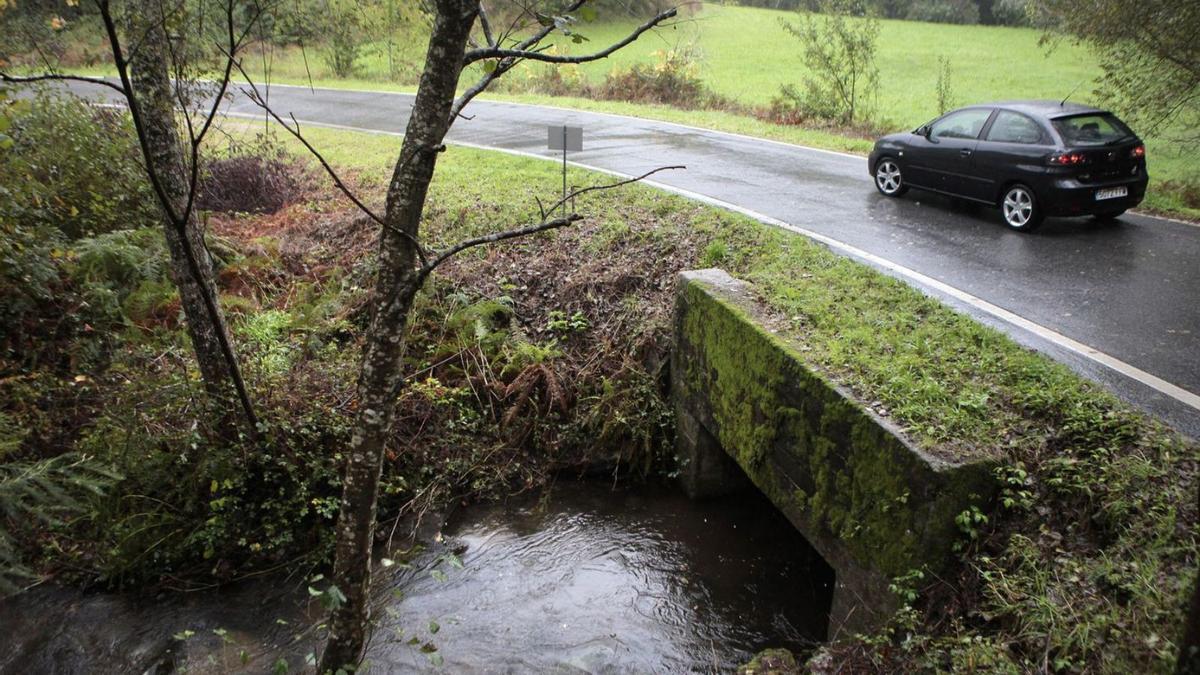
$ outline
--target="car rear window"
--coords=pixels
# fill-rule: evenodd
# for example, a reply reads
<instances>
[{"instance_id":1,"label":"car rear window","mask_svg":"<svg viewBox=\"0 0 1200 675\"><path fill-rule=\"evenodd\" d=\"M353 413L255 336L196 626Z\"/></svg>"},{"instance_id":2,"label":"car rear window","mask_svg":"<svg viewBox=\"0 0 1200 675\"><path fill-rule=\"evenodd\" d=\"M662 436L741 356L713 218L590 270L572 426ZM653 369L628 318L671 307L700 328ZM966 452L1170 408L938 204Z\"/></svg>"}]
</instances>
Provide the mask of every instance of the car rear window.
<instances>
[{"instance_id":1,"label":"car rear window","mask_svg":"<svg viewBox=\"0 0 1200 675\"><path fill-rule=\"evenodd\" d=\"M1051 120L1053 125L1067 145L1103 145L1120 141L1133 136L1132 131L1114 115L1107 113L1098 113L1058 118Z\"/></svg>"}]
</instances>

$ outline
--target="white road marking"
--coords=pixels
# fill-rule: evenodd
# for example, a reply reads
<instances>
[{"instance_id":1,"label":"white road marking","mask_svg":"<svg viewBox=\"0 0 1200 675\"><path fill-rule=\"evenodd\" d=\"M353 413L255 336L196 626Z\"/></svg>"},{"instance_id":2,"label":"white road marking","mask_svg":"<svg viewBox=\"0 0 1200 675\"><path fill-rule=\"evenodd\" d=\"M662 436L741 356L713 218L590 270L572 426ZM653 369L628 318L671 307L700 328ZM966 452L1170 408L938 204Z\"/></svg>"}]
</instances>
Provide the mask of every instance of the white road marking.
<instances>
[{"instance_id":1,"label":"white road marking","mask_svg":"<svg viewBox=\"0 0 1200 675\"><path fill-rule=\"evenodd\" d=\"M899 264L822 234L790 224L770 216L709 196L650 180L643 180L644 184L747 216L759 221L818 241L831 248L861 259L951 297L967 305L1027 331L1052 344L1070 351L1121 374L1200 412L1200 396L1096 349L950 285ZM450 144L553 162L561 162L561 158L517 150L492 147L472 143L446 140ZM399 132L383 131L323 122L298 120L307 125L401 137L405 134ZM631 178L631 175L570 160L570 165L622 178ZM227 116L260 119L258 114L229 112Z\"/></svg>"}]
</instances>

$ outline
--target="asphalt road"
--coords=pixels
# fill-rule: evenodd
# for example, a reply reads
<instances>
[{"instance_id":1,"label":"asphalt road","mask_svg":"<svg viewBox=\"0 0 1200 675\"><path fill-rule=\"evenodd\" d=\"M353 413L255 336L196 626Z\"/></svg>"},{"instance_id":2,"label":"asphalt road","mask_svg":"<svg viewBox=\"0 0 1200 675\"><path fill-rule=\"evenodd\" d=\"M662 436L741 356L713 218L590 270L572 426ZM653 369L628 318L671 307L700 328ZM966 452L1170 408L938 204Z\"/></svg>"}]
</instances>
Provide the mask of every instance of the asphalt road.
<instances>
[{"instance_id":1,"label":"asphalt road","mask_svg":"<svg viewBox=\"0 0 1200 675\"><path fill-rule=\"evenodd\" d=\"M1200 438L1200 226L1138 215L1126 215L1114 224L1102 225L1087 219L1051 219L1034 235L1008 231L996 210L962 206L949 199L913 191L899 200L882 197L874 188L864 158L667 123L598 113L476 100L464 111L473 118L456 120L447 141L555 159L559 154L546 148L546 126L565 124L584 127L584 150L568 156L574 164L633 176L666 164L685 164L688 169L655 175L654 184L740 210L821 240L837 251L879 267L1053 357L1194 438ZM413 99L413 95L275 86L270 91L271 106L284 117L291 113L302 122L402 134ZM249 100L236 96L227 108L230 114L262 114ZM1151 181L1155 165L1149 157Z\"/></svg>"}]
</instances>

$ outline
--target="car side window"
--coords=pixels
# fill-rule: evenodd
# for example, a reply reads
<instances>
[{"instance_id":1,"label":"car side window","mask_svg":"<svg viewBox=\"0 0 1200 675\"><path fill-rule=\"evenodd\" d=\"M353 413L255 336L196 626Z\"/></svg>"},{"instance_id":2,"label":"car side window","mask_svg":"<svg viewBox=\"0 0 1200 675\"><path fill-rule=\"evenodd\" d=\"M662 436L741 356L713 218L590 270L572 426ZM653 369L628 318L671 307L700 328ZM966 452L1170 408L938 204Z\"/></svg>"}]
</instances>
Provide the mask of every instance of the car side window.
<instances>
[{"instance_id":1,"label":"car side window","mask_svg":"<svg viewBox=\"0 0 1200 675\"><path fill-rule=\"evenodd\" d=\"M1034 120L1022 114L1005 110L1000 110L987 134L986 141L1027 144L1036 144L1042 141L1044 136L1042 129Z\"/></svg>"},{"instance_id":2,"label":"car side window","mask_svg":"<svg viewBox=\"0 0 1200 675\"><path fill-rule=\"evenodd\" d=\"M970 109L952 113L938 120L932 124L930 131L930 138L936 139L941 138L976 139L991 113L990 109Z\"/></svg>"}]
</instances>

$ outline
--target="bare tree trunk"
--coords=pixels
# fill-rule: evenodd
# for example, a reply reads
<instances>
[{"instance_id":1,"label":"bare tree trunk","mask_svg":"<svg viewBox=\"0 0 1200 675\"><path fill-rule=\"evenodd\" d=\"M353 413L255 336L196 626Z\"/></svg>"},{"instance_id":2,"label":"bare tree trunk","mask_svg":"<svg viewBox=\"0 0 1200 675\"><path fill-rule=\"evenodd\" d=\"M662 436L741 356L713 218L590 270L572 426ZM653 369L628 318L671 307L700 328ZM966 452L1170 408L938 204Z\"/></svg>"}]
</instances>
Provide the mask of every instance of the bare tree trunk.
<instances>
[{"instance_id":1,"label":"bare tree trunk","mask_svg":"<svg viewBox=\"0 0 1200 675\"><path fill-rule=\"evenodd\" d=\"M183 223L173 222L174 216L164 209L165 236L171 259L171 275L179 291L188 329L206 391L224 419L232 419L236 403L233 379L236 375L221 343L229 345L227 329L216 296L212 264L194 208ZM167 68L169 57L163 20L146 16L132 19L138 26L136 33L145 35L130 57L131 78L141 116L148 169L156 173L166 198L171 201L174 214L184 214L189 200L190 182L176 116L176 100ZM220 424L225 429L233 426Z\"/></svg>"},{"instance_id":2,"label":"bare tree trunk","mask_svg":"<svg viewBox=\"0 0 1200 675\"><path fill-rule=\"evenodd\" d=\"M437 156L451 121L451 110L463 64L466 42L476 15L479 0L437 0L437 11L418 92L388 192L379 252L380 269L375 289L372 325L368 333L358 385L358 414L348 454L337 531L336 559L332 582L345 595L345 602L332 613L328 642L318 672L334 672L340 667L352 672L362 655L368 622L368 601L377 499L384 447L394 415L396 398L402 384L401 359L407 316L422 279L417 263L419 226L427 191L434 172Z\"/></svg>"}]
</instances>

